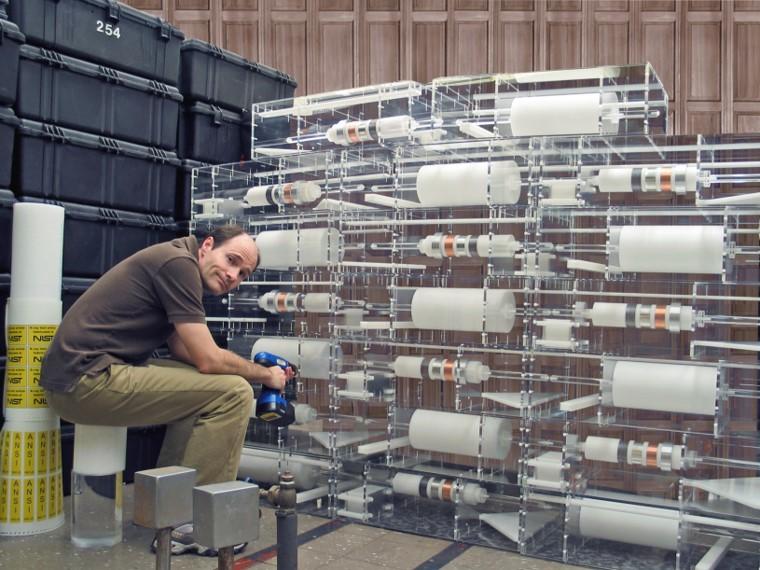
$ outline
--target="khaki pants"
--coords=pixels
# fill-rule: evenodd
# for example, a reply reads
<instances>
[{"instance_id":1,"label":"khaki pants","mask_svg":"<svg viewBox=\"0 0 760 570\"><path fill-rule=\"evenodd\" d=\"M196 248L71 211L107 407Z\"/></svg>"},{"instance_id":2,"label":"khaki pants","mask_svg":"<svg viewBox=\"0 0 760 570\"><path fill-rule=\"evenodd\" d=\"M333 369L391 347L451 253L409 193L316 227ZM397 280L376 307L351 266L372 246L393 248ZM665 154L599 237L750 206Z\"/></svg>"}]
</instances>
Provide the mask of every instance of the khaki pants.
<instances>
[{"instance_id":1,"label":"khaki pants","mask_svg":"<svg viewBox=\"0 0 760 570\"><path fill-rule=\"evenodd\" d=\"M49 404L62 418L74 423L116 426L140 426L156 424L168 424L165 438L158 462L159 466L179 465L197 469L197 485L234 480L237 475L241 451L253 403L253 393L250 384L240 376L203 374L190 366L174 360L149 360L146 366L112 365L98 376L82 376L72 392L65 393L46 391Z\"/></svg>"}]
</instances>

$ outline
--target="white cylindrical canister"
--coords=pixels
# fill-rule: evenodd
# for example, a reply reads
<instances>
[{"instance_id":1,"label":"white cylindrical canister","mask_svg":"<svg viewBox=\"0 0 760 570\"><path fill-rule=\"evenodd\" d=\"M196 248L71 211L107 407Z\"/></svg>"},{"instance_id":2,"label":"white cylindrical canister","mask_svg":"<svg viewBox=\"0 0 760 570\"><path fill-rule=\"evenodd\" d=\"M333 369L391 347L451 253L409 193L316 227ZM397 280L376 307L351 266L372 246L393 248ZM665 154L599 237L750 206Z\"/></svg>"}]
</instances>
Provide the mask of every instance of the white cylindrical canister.
<instances>
[{"instance_id":1,"label":"white cylindrical canister","mask_svg":"<svg viewBox=\"0 0 760 570\"><path fill-rule=\"evenodd\" d=\"M303 305L305 312L328 313L335 309L339 308L341 302L333 294L327 293L308 293L304 294Z\"/></svg>"},{"instance_id":2,"label":"white cylindrical canister","mask_svg":"<svg viewBox=\"0 0 760 570\"><path fill-rule=\"evenodd\" d=\"M723 254L724 250L722 226L625 226L620 229L618 249L620 270L628 272L681 273L710 274L721 274L723 266Z\"/></svg>"},{"instance_id":3,"label":"white cylindrical canister","mask_svg":"<svg viewBox=\"0 0 760 570\"><path fill-rule=\"evenodd\" d=\"M516 251L521 248L521 244L515 240L514 236L510 235L494 235L489 237L488 235L480 235L477 239L477 252L480 257L489 257L490 250L490 257L509 258L514 257Z\"/></svg>"},{"instance_id":4,"label":"white cylindrical canister","mask_svg":"<svg viewBox=\"0 0 760 570\"><path fill-rule=\"evenodd\" d=\"M510 119L512 134L517 137L534 136L555 136L581 134L614 134L618 132L619 120L617 105L618 99L615 93L585 93L579 94L547 95L543 96L524 96L515 98L511 104Z\"/></svg>"},{"instance_id":5,"label":"white cylindrical canister","mask_svg":"<svg viewBox=\"0 0 760 570\"><path fill-rule=\"evenodd\" d=\"M620 439L594 436L588 436L584 444L584 454L586 459L591 460L618 463L618 452Z\"/></svg>"},{"instance_id":6,"label":"white cylindrical canister","mask_svg":"<svg viewBox=\"0 0 760 570\"><path fill-rule=\"evenodd\" d=\"M652 507L636 506L635 511L628 510L626 505L621 505L621 509L601 508L595 505L581 504L580 511L579 527L581 535L588 538L596 538L651 547L673 550L677 550L679 521L677 511Z\"/></svg>"},{"instance_id":7,"label":"white cylindrical canister","mask_svg":"<svg viewBox=\"0 0 760 570\"><path fill-rule=\"evenodd\" d=\"M521 182L519 170L515 161L493 161L491 162L470 162L426 165L420 168L417 177L417 192L420 203L425 206L437 207L479 205L487 205L489 189L492 204L516 204L520 198Z\"/></svg>"},{"instance_id":8,"label":"white cylindrical canister","mask_svg":"<svg viewBox=\"0 0 760 570\"><path fill-rule=\"evenodd\" d=\"M49 299L61 299L64 217L65 211L63 207L45 204L16 203L13 207L12 249L10 298Z\"/></svg>"},{"instance_id":9,"label":"white cylindrical canister","mask_svg":"<svg viewBox=\"0 0 760 570\"><path fill-rule=\"evenodd\" d=\"M595 302L590 312L590 316L592 321L595 326L612 327L622 328L626 326L626 309L627 305L623 303Z\"/></svg>"},{"instance_id":10,"label":"white cylindrical canister","mask_svg":"<svg viewBox=\"0 0 760 570\"><path fill-rule=\"evenodd\" d=\"M717 367L707 366L626 361L616 361L612 376L612 396L613 406L676 413L687 413L714 416L717 391L718 371Z\"/></svg>"},{"instance_id":11,"label":"white cylindrical canister","mask_svg":"<svg viewBox=\"0 0 760 570\"><path fill-rule=\"evenodd\" d=\"M281 461L275 456L263 456L256 454L256 450L252 450L244 448L241 454L241 459L238 471L238 477L243 478L249 477L260 483L279 483L280 471L290 471L294 476L296 489L300 491L314 489L319 475L319 468L314 465L305 464L292 459L288 459Z\"/></svg>"},{"instance_id":12,"label":"white cylindrical canister","mask_svg":"<svg viewBox=\"0 0 760 570\"><path fill-rule=\"evenodd\" d=\"M307 267L323 267L340 261L340 234L336 228L313 228L310 229L266 231L256 235L256 243L258 247L260 259L259 268L267 269L284 270L300 266Z\"/></svg>"},{"instance_id":13,"label":"white cylindrical canister","mask_svg":"<svg viewBox=\"0 0 760 570\"><path fill-rule=\"evenodd\" d=\"M511 431L511 423L506 419L487 416L482 418L482 446L480 440L481 416L421 409L417 409L412 415L409 426L410 445L416 449L444 453L458 454L476 457L480 451L483 457L504 460L509 453L512 436Z\"/></svg>"},{"instance_id":14,"label":"white cylindrical canister","mask_svg":"<svg viewBox=\"0 0 760 570\"><path fill-rule=\"evenodd\" d=\"M394 369L394 374L399 377L422 379L422 366L424 359L423 357L402 356L398 356L394 361L393 365Z\"/></svg>"},{"instance_id":15,"label":"white cylindrical canister","mask_svg":"<svg viewBox=\"0 0 760 570\"><path fill-rule=\"evenodd\" d=\"M255 342L252 349L251 360L256 353L264 351L281 357L296 365L299 375L307 378L320 379L330 379L330 341L292 338L261 338ZM334 373L340 373L342 366L342 351L340 346L336 345L334 349Z\"/></svg>"},{"instance_id":16,"label":"white cylindrical canister","mask_svg":"<svg viewBox=\"0 0 760 570\"><path fill-rule=\"evenodd\" d=\"M84 475L107 475L120 472L125 469L127 432L127 427L75 424L75 439L73 463L73 470Z\"/></svg>"},{"instance_id":17,"label":"white cylindrical canister","mask_svg":"<svg viewBox=\"0 0 760 570\"><path fill-rule=\"evenodd\" d=\"M515 318L515 297L510 291L493 289L447 288L418 288L413 295L411 305L411 317L415 327L423 329L498 332L506 333L512 330ZM482 321L485 315L485 327Z\"/></svg>"}]
</instances>

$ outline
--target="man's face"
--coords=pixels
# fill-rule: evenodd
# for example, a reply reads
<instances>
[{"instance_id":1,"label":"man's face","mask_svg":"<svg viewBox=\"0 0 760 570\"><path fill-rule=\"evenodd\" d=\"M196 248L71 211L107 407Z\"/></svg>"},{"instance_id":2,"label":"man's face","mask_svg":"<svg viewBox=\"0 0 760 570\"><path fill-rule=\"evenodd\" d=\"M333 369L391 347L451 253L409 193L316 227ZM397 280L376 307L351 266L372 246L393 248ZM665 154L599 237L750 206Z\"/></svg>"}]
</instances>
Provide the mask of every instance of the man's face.
<instances>
[{"instance_id":1,"label":"man's face","mask_svg":"<svg viewBox=\"0 0 760 570\"><path fill-rule=\"evenodd\" d=\"M204 289L215 295L222 295L233 289L250 276L256 266L258 258L258 252L254 240L246 234L242 234L227 240L219 246L214 249L214 240L211 236L204 240L199 249L199 263Z\"/></svg>"}]
</instances>

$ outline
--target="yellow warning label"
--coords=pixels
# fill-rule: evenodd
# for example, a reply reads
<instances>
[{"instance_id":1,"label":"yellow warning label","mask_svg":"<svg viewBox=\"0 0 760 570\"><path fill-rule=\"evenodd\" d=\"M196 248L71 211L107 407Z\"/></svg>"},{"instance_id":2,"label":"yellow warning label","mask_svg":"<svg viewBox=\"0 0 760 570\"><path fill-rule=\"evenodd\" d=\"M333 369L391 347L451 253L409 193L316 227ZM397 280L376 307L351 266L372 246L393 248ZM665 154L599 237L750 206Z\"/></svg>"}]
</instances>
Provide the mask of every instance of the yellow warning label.
<instances>
[{"instance_id":1,"label":"yellow warning label","mask_svg":"<svg viewBox=\"0 0 760 570\"><path fill-rule=\"evenodd\" d=\"M43 390L39 388L30 388L28 393L27 400L27 407L32 408L44 408L48 406L47 399L45 394Z\"/></svg>"},{"instance_id":2,"label":"yellow warning label","mask_svg":"<svg viewBox=\"0 0 760 570\"><path fill-rule=\"evenodd\" d=\"M35 442L36 436L35 432L28 432L25 434L24 451L24 474L33 474L35 471L35 462L36 456L35 449L36 447Z\"/></svg>"},{"instance_id":3,"label":"yellow warning label","mask_svg":"<svg viewBox=\"0 0 760 570\"><path fill-rule=\"evenodd\" d=\"M9 518L11 522L20 522L21 506L21 481L18 479L12 479L10 482L10 499L9 503L10 516Z\"/></svg>"},{"instance_id":4,"label":"yellow warning label","mask_svg":"<svg viewBox=\"0 0 760 570\"><path fill-rule=\"evenodd\" d=\"M26 407L26 389L12 389L8 388L6 395L6 406L9 408L21 408Z\"/></svg>"},{"instance_id":5,"label":"yellow warning label","mask_svg":"<svg viewBox=\"0 0 760 570\"><path fill-rule=\"evenodd\" d=\"M40 520L47 518L47 477L39 477L37 481L37 506L36 519Z\"/></svg>"},{"instance_id":6,"label":"yellow warning label","mask_svg":"<svg viewBox=\"0 0 760 570\"><path fill-rule=\"evenodd\" d=\"M48 431L43 431L39 433L39 444L37 452L38 457L37 462L38 473L46 473L48 470Z\"/></svg>"},{"instance_id":7,"label":"yellow warning label","mask_svg":"<svg viewBox=\"0 0 760 570\"><path fill-rule=\"evenodd\" d=\"M42 346L46 347L49 345L53 338L57 329L57 325L35 325L29 326L28 339L29 346Z\"/></svg>"},{"instance_id":8,"label":"yellow warning label","mask_svg":"<svg viewBox=\"0 0 760 570\"><path fill-rule=\"evenodd\" d=\"M27 381L27 385L32 388L39 387L41 373L39 369L30 369L28 372Z\"/></svg>"},{"instance_id":9,"label":"yellow warning label","mask_svg":"<svg viewBox=\"0 0 760 570\"><path fill-rule=\"evenodd\" d=\"M40 367L44 356L46 352L48 347L44 346L40 347L33 346L29 348L29 356L30 354L29 363L29 367Z\"/></svg>"},{"instance_id":10,"label":"yellow warning label","mask_svg":"<svg viewBox=\"0 0 760 570\"><path fill-rule=\"evenodd\" d=\"M6 372L6 384L9 389L17 389L26 387L26 369L8 369Z\"/></svg>"},{"instance_id":11,"label":"yellow warning label","mask_svg":"<svg viewBox=\"0 0 760 570\"><path fill-rule=\"evenodd\" d=\"M7 344L8 348L13 348L27 345L27 327L23 325L11 325L7 327Z\"/></svg>"},{"instance_id":12,"label":"yellow warning label","mask_svg":"<svg viewBox=\"0 0 760 570\"><path fill-rule=\"evenodd\" d=\"M8 480L4 478L0 478L0 521L8 521Z\"/></svg>"},{"instance_id":13,"label":"yellow warning label","mask_svg":"<svg viewBox=\"0 0 760 570\"><path fill-rule=\"evenodd\" d=\"M22 437L22 433L18 432L13 432L12 435L11 464L11 473L15 475L20 474L22 465L22 448L23 442Z\"/></svg>"},{"instance_id":14,"label":"yellow warning label","mask_svg":"<svg viewBox=\"0 0 760 570\"><path fill-rule=\"evenodd\" d=\"M49 443L50 445L50 466L49 471L57 471L60 467L60 457L59 444L60 438L57 430L51 430L50 433Z\"/></svg>"},{"instance_id":15,"label":"yellow warning label","mask_svg":"<svg viewBox=\"0 0 760 570\"><path fill-rule=\"evenodd\" d=\"M3 433L2 447L1 468L3 474L8 474L10 471L10 462L11 434L8 430Z\"/></svg>"},{"instance_id":16,"label":"yellow warning label","mask_svg":"<svg viewBox=\"0 0 760 570\"><path fill-rule=\"evenodd\" d=\"M27 351L25 347L21 348L12 348L8 347L7 352L7 367L12 368L25 367L27 363Z\"/></svg>"},{"instance_id":17,"label":"yellow warning label","mask_svg":"<svg viewBox=\"0 0 760 570\"><path fill-rule=\"evenodd\" d=\"M56 515L60 514L63 510L63 502L62 481L62 477L60 473L55 474L55 508L53 514Z\"/></svg>"},{"instance_id":18,"label":"yellow warning label","mask_svg":"<svg viewBox=\"0 0 760 570\"><path fill-rule=\"evenodd\" d=\"M24 482L24 492L23 505L24 521L33 521L35 513L35 504L34 500L35 480L32 478L27 478Z\"/></svg>"}]
</instances>

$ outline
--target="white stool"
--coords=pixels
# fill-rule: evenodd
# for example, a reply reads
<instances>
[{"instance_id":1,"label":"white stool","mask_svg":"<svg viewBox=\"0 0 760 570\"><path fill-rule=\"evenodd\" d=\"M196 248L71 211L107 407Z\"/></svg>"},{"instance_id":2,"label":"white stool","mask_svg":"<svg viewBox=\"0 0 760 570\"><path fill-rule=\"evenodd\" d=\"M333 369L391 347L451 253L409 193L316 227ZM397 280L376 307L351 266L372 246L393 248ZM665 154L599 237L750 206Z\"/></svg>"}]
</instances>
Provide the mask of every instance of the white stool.
<instances>
[{"instance_id":1,"label":"white stool","mask_svg":"<svg viewBox=\"0 0 760 570\"><path fill-rule=\"evenodd\" d=\"M127 427L120 427L76 424L75 429L73 466L71 480L71 542L80 547L94 547L111 546L122 541L122 485L125 466Z\"/></svg>"}]
</instances>

